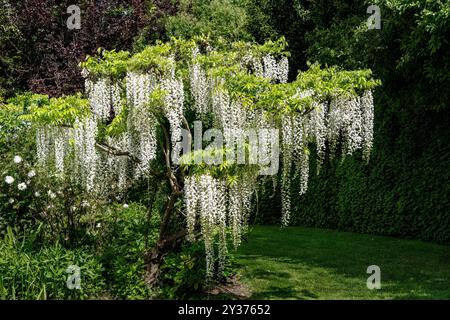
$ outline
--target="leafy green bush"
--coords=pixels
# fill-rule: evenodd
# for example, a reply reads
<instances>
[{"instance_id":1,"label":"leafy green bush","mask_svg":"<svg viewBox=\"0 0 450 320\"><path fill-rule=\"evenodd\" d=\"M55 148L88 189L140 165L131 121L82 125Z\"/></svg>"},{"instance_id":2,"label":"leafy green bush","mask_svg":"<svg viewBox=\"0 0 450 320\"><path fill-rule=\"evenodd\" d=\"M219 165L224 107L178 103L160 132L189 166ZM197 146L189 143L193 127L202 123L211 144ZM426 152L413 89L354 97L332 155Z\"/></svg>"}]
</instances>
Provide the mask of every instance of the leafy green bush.
<instances>
[{"instance_id":1,"label":"leafy green bush","mask_svg":"<svg viewBox=\"0 0 450 320\"><path fill-rule=\"evenodd\" d=\"M150 297L152 292L144 281L145 267L144 253L149 246L156 242L158 221L156 213L150 223L147 221L147 208L138 204L131 204L129 205L113 205L107 208L97 218L97 222L98 230L95 236L97 240L96 246L102 262L105 268L105 277L108 284L108 289L114 297L121 299L145 299Z\"/></svg>"},{"instance_id":2,"label":"leafy green bush","mask_svg":"<svg viewBox=\"0 0 450 320\"><path fill-rule=\"evenodd\" d=\"M44 247L36 251L30 251L26 239L21 240L15 237L11 229L9 228L4 240L0 241L0 299L7 299L81 299L100 298L104 294L105 286L102 276L102 267L98 260L90 253L82 249L70 250L64 248L58 244ZM81 279L80 289L69 289L67 285L68 278L70 275L67 271L70 265L79 266Z\"/></svg>"},{"instance_id":3,"label":"leafy green bush","mask_svg":"<svg viewBox=\"0 0 450 320\"><path fill-rule=\"evenodd\" d=\"M225 282L235 274L234 263L234 255L229 251L225 256L225 262L221 271L215 274L214 279L209 283L205 283L206 275L205 246L203 242L199 241L193 243L185 242L179 250L172 252L165 256L161 269L161 294L163 298L174 299L183 299L204 298L205 291L218 282ZM214 262L217 267L219 262L217 257Z\"/></svg>"},{"instance_id":4,"label":"leafy green bush","mask_svg":"<svg viewBox=\"0 0 450 320\"><path fill-rule=\"evenodd\" d=\"M163 297L171 299L178 298L185 299L199 293L203 290L205 284L206 272L205 265L206 263L203 243L198 242L193 244L187 244L183 245L180 252L172 252L165 257L161 269L161 280L162 284L161 289Z\"/></svg>"}]
</instances>

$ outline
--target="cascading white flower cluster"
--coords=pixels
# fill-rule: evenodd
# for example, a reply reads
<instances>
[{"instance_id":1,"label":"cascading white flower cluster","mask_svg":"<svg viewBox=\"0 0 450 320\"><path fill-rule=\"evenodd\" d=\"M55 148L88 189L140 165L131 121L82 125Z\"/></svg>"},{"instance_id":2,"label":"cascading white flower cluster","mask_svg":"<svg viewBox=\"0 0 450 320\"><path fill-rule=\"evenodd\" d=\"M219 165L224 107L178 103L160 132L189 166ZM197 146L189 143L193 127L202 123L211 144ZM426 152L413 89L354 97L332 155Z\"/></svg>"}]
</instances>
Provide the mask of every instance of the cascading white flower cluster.
<instances>
[{"instance_id":1,"label":"cascading white flower cluster","mask_svg":"<svg viewBox=\"0 0 450 320\"><path fill-rule=\"evenodd\" d=\"M39 166L44 167L48 170L52 165L56 173L67 176L80 185L88 192L93 192L98 195L109 196L117 191L122 191L126 188L128 159L126 156L119 157L99 152L97 145L98 126L99 118L93 112L92 116L81 119L76 118L72 128L47 126L37 129L36 136L37 160ZM107 138L107 144L117 150L125 150L128 142L126 134L119 138ZM113 186L117 188L110 188Z\"/></svg>"},{"instance_id":2,"label":"cascading white flower cluster","mask_svg":"<svg viewBox=\"0 0 450 320\"><path fill-rule=\"evenodd\" d=\"M114 83L110 80L105 78L101 78L96 81L92 81L88 77L85 82L85 87L86 91L93 113L100 119L104 121L111 119L116 115L117 115L121 112L121 108L120 87L118 83Z\"/></svg>"},{"instance_id":3,"label":"cascading white flower cluster","mask_svg":"<svg viewBox=\"0 0 450 320\"><path fill-rule=\"evenodd\" d=\"M224 259L226 248L226 236L225 227L230 226L234 246L240 246L242 231L246 226L251 207L251 199L256 187L256 177L245 176L236 183L228 186L222 181L215 179L208 175L185 177L185 196L187 223L190 239L193 239L197 218L199 215L200 229L204 239L207 256L207 265L208 275L212 277L214 256L213 237L216 229L220 237L218 255L219 265ZM235 139L239 136L238 132L250 128L271 128L270 123L267 116L263 110L250 110L242 105L241 101L233 99L224 87L224 80L219 78L209 79L201 65L194 63L190 68L190 85L197 115L201 116L208 112L212 113L215 124L222 129L226 147L234 150ZM252 55L246 55L240 65L251 69L257 76L266 77L274 81L286 84L288 77L288 58L283 58L278 62L270 55L266 56L261 59L256 58ZM269 131L262 131L263 135L258 138L262 144L261 149L269 149L273 138ZM198 48L193 51L193 58L197 57L199 53ZM213 205L204 203L211 200ZM216 208L210 213L210 207ZM269 151L262 154L268 155ZM227 198L222 198L224 193Z\"/></svg>"},{"instance_id":4,"label":"cascading white flower cluster","mask_svg":"<svg viewBox=\"0 0 450 320\"><path fill-rule=\"evenodd\" d=\"M362 128L361 132L363 140L362 144L363 154L363 158L367 161L369 160L370 154L373 144L373 137L374 115L374 103L372 93L370 90L366 90L360 99L361 109L362 114L361 118L362 124L361 123Z\"/></svg>"},{"instance_id":5,"label":"cascading white flower cluster","mask_svg":"<svg viewBox=\"0 0 450 320\"><path fill-rule=\"evenodd\" d=\"M287 57L283 57L278 61L270 54L263 56L263 59L258 58L251 54L248 54L243 57L241 62L241 66L249 68L256 76L262 77L283 83L288 83L289 67L289 62Z\"/></svg>"},{"instance_id":6,"label":"cascading white flower cluster","mask_svg":"<svg viewBox=\"0 0 450 320\"><path fill-rule=\"evenodd\" d=\"M136 176L139 177L150 169L150 162L156 158L156 152L157 146L156 133L157 121L154 115L149 109L148 104L150 101L151 94L158 84L158 79L153 73L144 73L128 72L126 78L126 91L129 115L127 123L129 133L130 131L128 148L132 155L140 159L140 163L136 171Z\"/></svg>"},{"instance_id":7,"label":"cascading white flower cluster","mask_svg":"<svg viewBox=\"0 0 450 320\"><path fill-rule=\"evenodd\" d=\"M194 61L190 67L190 85L191 93L194 99L195 106L194 107L196 112L201 115L205 115L209 110L210 83L207 78L206 72L199 63L195 62L196 57L199 55L199 50L197 47L193 49L192 56L192 60Z\"/></svg>"},{"instance_id":8,"label":"cascading white flower cluster","mask_svg":"<svg viewBox=\"0 0 450 320\"><path fill-rule=\"evenodd\" d=\"M69 141L68 137L69 129L67 128L55 128L54 131L54 140L55 162L55 167L57 172L59 173L63 173L64 171L64 165L65 153L67 152L68 148L68 141Z\"/></svg>"},{"instance_id":9,"label":"cascading white flower cluster","mask_svg":"<svg viewBox=\"0 0 450 320\"><path fill-rule=\"evenodd\" d=\"M308 143L315 143L317 155L318 170L324 159L327 140L331 155L335 153L338 145L341 140L344 155L350 155L362 148L364 157L368 159L373 142L373 98L371 92L367 91L361 97L348 97L338 96L334 97L329 104L320 101L314 102L311 111L303 115L284 116L282 122L282 146L283 162L281 182L282 200L282 222L284 226L289 223L291 200L291 172L293 164L299 174L300 186L299 195L303 194L307 191L309 175L309 154ZM313 96L312 92L299 93L299 97Z\"/></svg>"},{"instance_id":10,"label":"cascading white flower cluster","mask_svg":"<svg viewBox=\"0 0 450 320\"><path fill-rule=\"evenodd\" d=\"M178 163L178 156L181 149L182 131L182 121L184 109L184 90L183 81L175 79L174 74L174 76L164 80L161 85L161 88L166 91L165 99L164 104L164 109L165 115L169 122L171 134L172 155L172 159L174 163Z\"/></svg>"},{"instance_id":11,"label":"cascading white flower cluster","mask_svg":"<svg viewBox=\"0 0 450 320\"><path fill-rule=\"evenodd\" d=\"M74 170L76 174L75 178L80 184L84 186L88 192L94 191L98 183L96 178L99 166L98 164L99 156L96 147L96 139L98 131L97 126L97 120L95 116L89 117L82 120L76 119L74 125L74 135L75 163L76 169Z\"/></svg>"},{"instance_id":12,"label":"cascading white flower cluster","mask_svg":"<svg viewBox=\"0 0 450 320\"><path fill-rule=\"evenodd\" d=\"M330 151L333 156L342 135L343 141L342 140L344 154L350 155L356 150L363 149L363 155L365 159L369 158L373 140L373 112L374 107L373 103L373 99L371 91L367 91L360 97L337 97L333 98L329 106L329 110L327 132L327 138L330 143Z\"/></svg>"},{"instance_id":13,"label":"cascading white flower cluster","mask_svg":"<svg viewBox=\"0 0 450 320\"><path fill-rule=\"evenodd\" d=\"M289 66L288 59L284 56L278 63L272 55L267 55L263 57L263 67L264 65L263 77L274 80L278 80L281 83L287 83L288 79Z\"/></svg>"},{"instance_id":14,"label":"cascading white flower cluster","mask_svg":"<svg viewBox=\"0 0 450 320\"><path fill-rule=\"evenodd\" d=\"M200 230L204 240L205 244L207 267L207 275L209 279L212 277L215 269L214 263L215 259L214 238L217 233L218 236L218 269L223 268L227 251L227 242L226 231L227 225L230 226L233 237L233 242L234 246L239 246L241 239L242 230L246 225L246 220L251 208L251 199L254 189L256 177L247 176L228 186L224 179L215 178L208 174L187 176L185 179L185 187L184 198L186 206L186 214L188 234L188 239L192 241L196 239L195 233L197 222L200 224Z\"/></svg>"},{"instance_id":15,"label":"cascading white flower cluster","mask_svg":"<svg viewBox=\"0 0 450 320\"><path fill-rule=\"evenodd\" d=\"M50 149L51 145L50 137L47 126L43 128L38 128L36 131L36 141L37 159L38 165L42 166L42 167L46 165L48 160L48 157L50 153Z\"/></svg>"},{"instance_id":16,"label":"cascading white flower cluster","mask_svg":"<svg viewBox=\"0 0 450 320\"><path fill-rule=\"evenodd\" d=\"M43 128L38 130L36 136L38 160L41 165L48 164L49 159L53 161L57 172L64 172L64 158L73 153L73 178L89 192L95 192L99 195L107 196L115 191L123 191L127 184L129 170L134 169L133 176L134 180L149 171L151 161L155 159L157 146L156 135L157 120L149 105L152 92L158 87L166 91L163 110L170 123L171 141L174 149L179 147L178 143L181 139L181 129L184 100L184 93L183 82L175 78L175 63L173 57L170 57L173 66L167 77L157 76L151 72L142 73L138 72L128 72L125 79L125 90L127 109L127 132L118 137L106 137L104 151L100 152L97 144L98 124L111 121L122 112L121 89L119 82L114 82L107 78L97 78L93 80L89 78L89 72L84 71L86 91L90 104L92 115L82 119L76 119L73 129L67 128ZM134 166L130 166L129 154L139 161L133 161ZM73 138L74 143L71 149L68 141ZM120 151L120 155L116 155L115 151ZM116 186L113 191L111 186Z\"/></svg>"},{"instance_id":17,"label":"cascading white flower cluster","mask_svg":"<svg viewBox=\"0 0 450 320\"><path fill-rule=\"evenodd\" d=\"M55 167L57 173L61 174L64 172L65 160L65 156L71 152L69 141L72 131L70 128L47 126L46 127L40 128L36 131L36 138L37 160L38 164L42 166L50 165L52 163Z\"/></svg>"}]
</instances>

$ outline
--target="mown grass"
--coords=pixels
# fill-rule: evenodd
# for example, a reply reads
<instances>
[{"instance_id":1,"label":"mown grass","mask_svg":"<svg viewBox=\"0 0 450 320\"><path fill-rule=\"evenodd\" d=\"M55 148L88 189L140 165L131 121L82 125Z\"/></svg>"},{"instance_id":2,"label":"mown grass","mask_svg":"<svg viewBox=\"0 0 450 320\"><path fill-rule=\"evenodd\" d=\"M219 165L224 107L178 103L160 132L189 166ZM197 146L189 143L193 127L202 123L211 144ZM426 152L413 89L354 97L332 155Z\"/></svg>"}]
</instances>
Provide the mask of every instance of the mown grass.
<instances>
[{"instance_id":1,"label":"mown grass","mask_svg":"<svg viewBox=\"0 0 450 320\"><path fill-rule=\"evenodd\" d=\"M252 290L252 299L450 299L450 247L417 241L326 230L295 227L281 228L273 226L255 226L248 236L246 241L237 252L237 261L242 281ZM369 265L378 265L381 270L381 290L368 290L366 283L369 276L366 272Z\"/></svg>"}]
</instances>

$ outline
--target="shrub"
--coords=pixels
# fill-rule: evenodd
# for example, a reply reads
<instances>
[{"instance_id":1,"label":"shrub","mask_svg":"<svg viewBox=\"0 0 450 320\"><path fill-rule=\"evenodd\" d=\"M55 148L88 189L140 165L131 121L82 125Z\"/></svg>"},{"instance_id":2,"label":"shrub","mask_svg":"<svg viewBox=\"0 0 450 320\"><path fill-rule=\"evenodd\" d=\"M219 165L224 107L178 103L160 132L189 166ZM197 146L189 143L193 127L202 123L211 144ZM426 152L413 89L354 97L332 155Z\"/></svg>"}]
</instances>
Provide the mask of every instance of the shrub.
<instances>
[{"instance_id":1,"label":"shrub","mask_svg":"<svg viewBox=\"0 0 450 320\"><path fill-rule=\"evenodd\" d=\"M147 248L155 243L157 235L157 228L158 220L155 214L150 224L147 219L147 207L138 204L122 205L117 204L106 208L101 214L97 216L97 224L99 227L96 236L97 242L96 246L102 262L105 267L105 278L108 284L108 289L114 297L121 299L148 299L151 295L151 291L144 280L145 270L145 258L144 254Z\"/></svg>"},{"instance_id":2,"label":"shrub","mask_svg":"<svg viewBox=\"0 0 450 320\"><path fill-rule=\"evenodd\" d=\"M196 243L192 244L187 244L183 245L180 252L172 252L166 256L161 268L161 280L162 284L161 288L162 294L164 298L172 299L179 298L184 299L200 293L204 289L206 275L204 245L201 243Z\"/></svg>"},{"instance_id":3,"label":"shrub","mask_svg":"<svg viewBox=\"0 0 450 320\"><path fill-rule=\"evenodd\" d=\"M231 251L225 255L225 264L219 274L215 274L215 278L209 283L205 283L206 275L205 248L202 241L191 243L185 242L179 250L169 253L164 259L161 269L161 293L163 298L174 299L183 299L204 298L205 291L218 282L225 282L234 275L234 258ZM217 257L214 262L217 267L219 262Z\"/></svg>"},{"instance_id":4,"label":"shrub","mask_svg":"<svg viewBox=\"0 0 450 320\"><path fill-rule=\"evenodd\" d=\"M59 244L44 247L36 251L30 251L26 239L17 239L9 227L4 240L0 241L0 298L13 300L36 299L80 299L99 298L104 294L105 286L102 276L102 267L98 260L90 253L82 249L70 250L66 249ZM72 265L80 267L81 289L69 289L67 285L68 277L67 268Z\"/></svg>"}]
</instances>

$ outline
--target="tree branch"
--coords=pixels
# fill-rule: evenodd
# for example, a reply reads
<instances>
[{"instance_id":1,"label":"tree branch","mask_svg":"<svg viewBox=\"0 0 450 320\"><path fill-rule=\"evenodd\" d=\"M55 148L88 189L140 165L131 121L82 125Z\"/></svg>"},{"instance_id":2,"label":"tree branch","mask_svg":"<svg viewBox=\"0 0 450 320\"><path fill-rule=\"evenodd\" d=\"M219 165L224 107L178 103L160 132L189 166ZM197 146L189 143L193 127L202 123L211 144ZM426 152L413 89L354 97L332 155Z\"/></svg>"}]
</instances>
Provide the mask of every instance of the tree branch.
<instances>
[{"instance_id":1,"label":"tree branch","mask_svg":"<svg viewBox=\"0 0 450 320\"><path fill-rule=\"evenodd\" d=\"M112 155L119 156L125 156L129 157L132 161L136 163L140 163L142 161L136 157L132 155L128 152L126 151L122 151L115 148L104 143L96 143L96 147L102 150L103 151L108 153Z\"/></svg>"}]
</instances>

